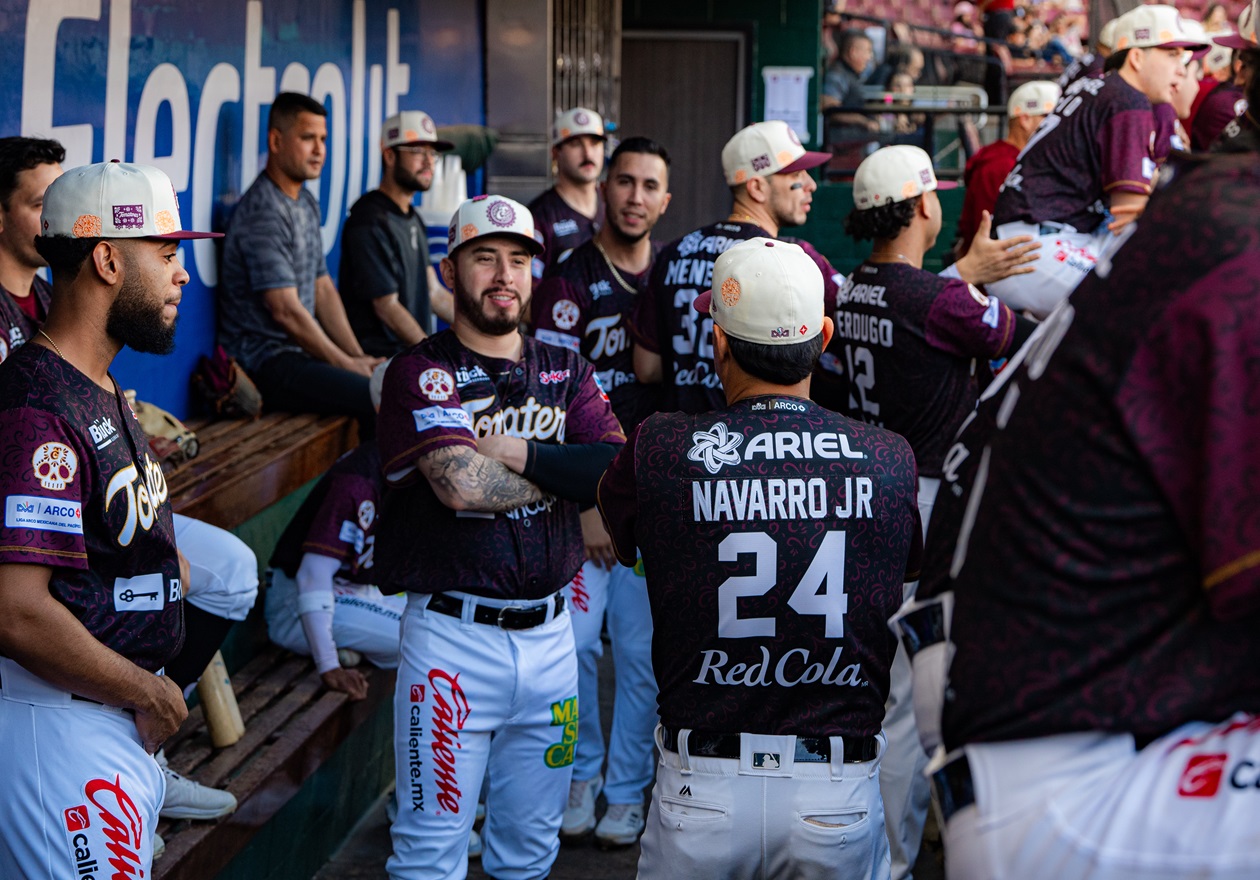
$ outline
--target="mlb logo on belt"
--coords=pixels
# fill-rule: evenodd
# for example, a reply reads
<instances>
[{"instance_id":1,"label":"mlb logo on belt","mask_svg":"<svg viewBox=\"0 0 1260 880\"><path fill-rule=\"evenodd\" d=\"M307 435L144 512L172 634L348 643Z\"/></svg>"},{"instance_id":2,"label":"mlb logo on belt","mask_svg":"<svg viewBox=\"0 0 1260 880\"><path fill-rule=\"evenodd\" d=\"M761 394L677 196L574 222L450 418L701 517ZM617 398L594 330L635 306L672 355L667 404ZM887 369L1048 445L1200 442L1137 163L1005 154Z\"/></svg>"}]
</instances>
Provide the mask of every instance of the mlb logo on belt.
<instances>
[{"instance_id":1,"label":"mlb logo on belt","mask_svg":"<svg viewBox=\"0 0 1260 880\"><path fill-rule=\"evenodd\" d=\"M1179 796L1189 798L1210 798L1215 796L1219 791L1228 755L1222 754L1196 755L1190 757L1180 779L1177 792Z\"/></svg>"}]
</instances>

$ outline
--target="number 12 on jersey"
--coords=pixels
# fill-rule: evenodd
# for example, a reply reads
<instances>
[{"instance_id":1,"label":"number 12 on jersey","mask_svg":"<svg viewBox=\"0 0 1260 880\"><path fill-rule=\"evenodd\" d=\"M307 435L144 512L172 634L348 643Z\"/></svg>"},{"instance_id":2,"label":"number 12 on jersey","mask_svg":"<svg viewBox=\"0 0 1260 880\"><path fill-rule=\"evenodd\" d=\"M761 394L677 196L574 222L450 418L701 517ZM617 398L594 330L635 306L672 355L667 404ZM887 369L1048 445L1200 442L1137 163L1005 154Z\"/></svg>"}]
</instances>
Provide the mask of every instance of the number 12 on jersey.
<instances>
[{"instance_id":1,"label":"number 12 on jersey","mask_svg":"<svg viewBox=\"0 0 1260 880\"><path fill-rule=\"evenodd\" d=\"M741 554L755 554L754 574L730 576L718 587L718 637L725 638L775 637L777 621L772 617L739 617L738 600L743 597L763 596L777 585L777 543L766 532L742 532L729 535L717 545L720 562L737 562ZM788 599L788 605L798 614L825 618L825 638L842 638L844 634L844 617L847 612L848 599L844 589L844 572L846 537L845 531L827 531L808 568Z\"/></svg>"}]
</instances>

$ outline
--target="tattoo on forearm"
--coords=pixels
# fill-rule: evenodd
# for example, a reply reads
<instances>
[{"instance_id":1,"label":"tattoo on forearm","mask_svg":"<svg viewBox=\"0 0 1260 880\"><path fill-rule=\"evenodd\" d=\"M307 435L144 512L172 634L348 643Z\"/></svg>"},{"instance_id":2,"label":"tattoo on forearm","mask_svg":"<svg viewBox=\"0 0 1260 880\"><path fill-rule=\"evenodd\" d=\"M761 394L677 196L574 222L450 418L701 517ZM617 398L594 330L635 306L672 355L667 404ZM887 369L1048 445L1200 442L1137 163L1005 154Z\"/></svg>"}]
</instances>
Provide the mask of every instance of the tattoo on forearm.
<instances>
[{"instance_id":1,"label":"tattoo on forearm","mask_svg":"<svg viewBox=\"0 0 1260 880\"><path fill-rule=\"evenodd\" d=\"M537 486L494 460L481 455L475 450L465 446L443 448L423 457L420 462L422 471L434 488L459 497L472 509L493 512L508 511L540 500L544 494Z\"/></svg>"}]
</instances>

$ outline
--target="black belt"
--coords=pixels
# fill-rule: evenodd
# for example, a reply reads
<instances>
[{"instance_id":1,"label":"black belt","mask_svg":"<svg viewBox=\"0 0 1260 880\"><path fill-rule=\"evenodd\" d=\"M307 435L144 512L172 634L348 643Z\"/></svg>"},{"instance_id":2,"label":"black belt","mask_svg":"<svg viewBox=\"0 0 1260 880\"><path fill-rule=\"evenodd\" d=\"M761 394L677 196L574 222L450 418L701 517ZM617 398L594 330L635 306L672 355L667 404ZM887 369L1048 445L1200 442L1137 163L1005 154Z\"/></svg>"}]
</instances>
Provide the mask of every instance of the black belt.
<instances>
[{"instance_id":1,"label":"black belt","mask_svg":"<svg viewBox=\"0 0 1260 880\"><path fill-rule=\"evenodd\" d=\"M692 730L687 743L688 754L692 756L737 759L741 758L741 736L737 734L723 734ZM842 737L844 745L844 763L864 763L874 760L879 754L879 744L876 736L846 736ZM830 739L797 736L794 761L800 763L829 763L831 759ZM662 737L664 748L677 753L678 731L662 724Z\"/></svg>"},{"instance_id":2,"label":"black belt","mask_svg":"<svg viewBox=\"0 0 1260 880\"><path fill-rule=\"evenodd\" d=\"M955 813L975 803L975 794L972 776L968 760L964 754L951 760L931 776L936 790L944 822L948 822Z\"/></svg>"},{"instance_id":3,"label":"black belt","mask_svg":"<svg viewBox=\"0 0 1260 880\"><path fill-rule=\"evenodd\" d=\"M564 606L564 596L558 592L552 597L536 604L499 607L478 603L474 609L473 618L474 623L496 626L508 630L521 630L533 628L542 624L561 612ZM462 619L465 600L442 593L431 594L427 609L446 615Z\"/></svg>"}]
</instances>

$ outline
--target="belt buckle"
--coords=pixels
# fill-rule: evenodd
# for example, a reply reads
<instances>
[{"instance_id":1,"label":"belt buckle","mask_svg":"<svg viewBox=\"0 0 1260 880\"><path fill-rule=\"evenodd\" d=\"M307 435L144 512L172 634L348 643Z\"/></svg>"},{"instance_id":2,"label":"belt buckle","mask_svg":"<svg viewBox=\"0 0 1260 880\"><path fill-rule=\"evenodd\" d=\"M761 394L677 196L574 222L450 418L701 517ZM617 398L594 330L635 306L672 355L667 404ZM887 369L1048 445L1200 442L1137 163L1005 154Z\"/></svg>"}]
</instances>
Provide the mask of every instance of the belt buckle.
<instances>
[{"instance_id":1,"label":"belt buckle","mask_svg":"<svg viewBox=\"0 0 1260 880\"><path fill-rule=\"evenodd\" d=\"M505 626L505 615L509 612L524 612L528 610L523 606L512 605L502 607L497 614L496 625L502 629L509 629L514 627Z\"/></svg>"}]
</instances>

